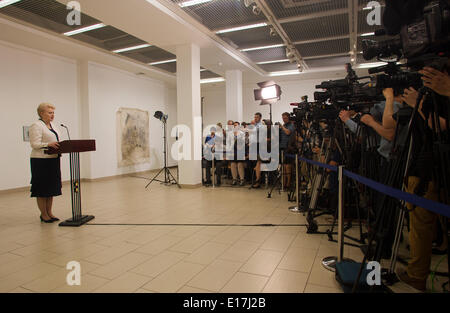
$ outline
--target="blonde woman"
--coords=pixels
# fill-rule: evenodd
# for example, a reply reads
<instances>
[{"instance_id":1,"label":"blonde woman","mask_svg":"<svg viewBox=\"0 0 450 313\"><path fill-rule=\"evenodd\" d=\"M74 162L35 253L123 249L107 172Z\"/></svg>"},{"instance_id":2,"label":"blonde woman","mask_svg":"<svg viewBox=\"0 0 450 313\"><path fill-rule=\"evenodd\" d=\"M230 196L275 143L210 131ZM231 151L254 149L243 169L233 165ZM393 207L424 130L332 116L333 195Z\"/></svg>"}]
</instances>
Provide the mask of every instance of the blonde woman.
<instances>
[{"instance_id":1,"label":"blonde woman","mask_svg":"<svg viewBox=\"0 0 450 313\"><path fill-rule=\"evenodd\" d=\"M61 182L60 155L56 154L45 154L44 151L49 148L59 149L59 137L58 130L54 128L52 124L55 114L55 107L48 103L41 103L38 107L37 112L40 119L31 125L29 132L30 142L32 149L30 162L31 164L31 197L36 197L38 207L41 213L40 217L41 222L50 223L60 220L53 215L52 210L53 197L61 195Z\"/></svg>"}]
</instances>

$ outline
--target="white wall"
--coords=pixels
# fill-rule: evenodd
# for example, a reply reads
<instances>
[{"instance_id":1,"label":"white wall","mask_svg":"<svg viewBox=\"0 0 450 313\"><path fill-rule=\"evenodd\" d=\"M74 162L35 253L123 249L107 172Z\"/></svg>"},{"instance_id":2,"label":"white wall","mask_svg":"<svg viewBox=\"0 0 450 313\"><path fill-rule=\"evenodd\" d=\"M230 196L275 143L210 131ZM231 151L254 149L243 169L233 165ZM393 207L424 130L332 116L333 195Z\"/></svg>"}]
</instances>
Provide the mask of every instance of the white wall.
<instances>
[{"instance_id":1,"label":"white wall","mask_svg":"<svg viewBox=\"0 0 450 313\"><path fill-rule=\"evenodd\" d=\"M90 128L88 135L81 129L86 122L81 119L80 76L77 61L48 54L0 41L0 103L2 110L0 117L0 139L3 146L0 165L0 190L10 189L29 186L30 176L29 156L31 151L29 143L22 140L22 126L28 126L38 119L36 109L40 102L50 102L56 106L55 124L65 123L70 129L72 139L89 137L96 140L97 152L89 152L90 170L83 169L81 178L99 178L163 167L163 139L162 123L153 117L154 112L159 110L169 114L168 133L170 138L170 128L176 124L176 89L170 89L165 83L98 64L88 63L88 93ZM116 111L121 107L137 108L149 111L150 119L150 162L132 167L119 168L117 164L116 125ZM68 156L62 156L62 180L70 180ZM68 139L64 131L61 140ZM169 156L169 166L175 164ZM169 138L173 143L174 139Z\"/></svg>"},{"instance_id":2,"label":"white wall","mask_svg":"<svg viewBox=\"0 0 450 313\"><path fill-rule=\"evenodd\" d=\"M50 102L56 106L54 124L58 125L62 123L69 125L73 138L77 138L79 133L78 122L79 112L77 86L77 67L75 61L49 55L1 42L0 43L0 103L2 110L0 117L0 140L2 144L2 149L0 165L0 190L28 186L30 181L30 156L31 148L28 142L24 142L22 138L22 126L28 126L38 119L36 110L39 103L44 102ZM68 159L65 155L62 160L62 180L68 180L70 176L68 163ZM64 131L61 140L67 139Z\"/></svg>"},{"instance_id":3,"label":"white wall","mask_svg":"<svg viewBox=\"0 0 450 313\"><path fill-rule=\"evenodd\" d=\"M306 80L298 79L278 82L282 90L281 100L272 105L273 122L280 121L282 112L292 112L293 107L289 103L301 102L301 96L308 95L308 101L314 101L314 92L319 90L315 89L315 85L319 85L322 81L332 79L339 79L335 77L330 78L324 74L323 79L310 79ZM214 87L205 86L202 90L202 97L204 97L203 118L203 122L205 126L209 124L214 124L220 121L224 125L226 125L226 116L225 83ZM257 88L256 84L245 84L243 87L243 118L245 122L250 122L253 118L255 112L261 112L264 119L269 119L269 106L265 105L261 106L259 101L255 101L253 90Z\"/></svg>"},{"instance_id":4,"label":"white wall","mask_svg":"<svg viewBox=\"0 0 450 313\"><path fill-rule=\"evenodd\" d=\"M169 119L168 136L170 136L170 128L176 121L173 106L176 111L176 98L173 94L175 90L169 88L162 82L139 76L99 64L89 63L89 91L90 125L91 138L96 139L96 151L91 153L91 178L96 178L136 172L163 167L163 124L153 116L155 111L162 111L166 114L170 113ZM121 107L142 109L149 112L150 136L150 162L127 167L118 167L117 155L118 151L116 135L116 113Z\"/></svg>"}]
</instances>

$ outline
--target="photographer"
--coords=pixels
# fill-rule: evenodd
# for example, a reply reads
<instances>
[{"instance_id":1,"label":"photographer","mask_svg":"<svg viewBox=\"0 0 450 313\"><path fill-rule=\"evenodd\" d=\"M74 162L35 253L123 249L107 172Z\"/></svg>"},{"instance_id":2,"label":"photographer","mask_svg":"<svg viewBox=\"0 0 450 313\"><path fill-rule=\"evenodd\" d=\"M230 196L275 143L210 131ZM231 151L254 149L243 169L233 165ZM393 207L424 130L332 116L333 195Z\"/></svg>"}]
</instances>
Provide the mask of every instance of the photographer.
<instances>
[{"instance_id":1,"label":"photographer","mask_svg":"<svg viewBox=\"0 0 450 313\"><path fill-rule=\"evenodd\" d=\"M374 130L380 137L377 151L383 158L383 162L388 161L390 152L392 147L396 129L395 130L396 124L392 116L395 113L402 107L401 103L403 100L401 96L394 96L394 92L392 88L387 88L382 91L386 101L377 103L371 108L369 114L363 114L360 119L361 123L365 124ZM358 129L358 124L350 118L351 116L351 111L342 111L338 114L340 118L353 133L356 133Z\"/></svg>"},{"instance_id":2,"label":"photographer","mask_svg":"<svg viewBox=\"0 0 450 313\"><path fill-rule=\"evenodd\" d=\"M282 119L284 124L276 123L280 128L280 144L279 142L280 150L280 158L283 150L283 157L285 153L286 155L286 150L291 137L294 135L295 130L295 126L290 120L290 114L286 112L282 114ZM285 164L284 156L281 161L283 168L283 183L286 188L290 188L291 178L291 171L292 167L290 163L286 162Z\"/></svg>"},{"instance_id":3,"label":"photographer","mask_svg":"<svg viewBox=\"0 0 450 313\"><path fill-rule=\"evenodd\" d=\"M440 226L445 229L446 218L440 219L440 225L438 221L438 215L423 208L408 203L410 222L410 231L409 235L410 247L410 261L405 272L397 273L400 280L421 291L426 291L426 281L430 271L431 257L433 250L433 238L436 232L436 226ZM420 195L430 200L439 201L439 192L435 177L433 177L433 158L428 151L433 151L432 117L427 117L428 113L423 112L424 99L421 100L414 123L413 134L414 141L411 160L407 176L407 192ZM447 71L442 72L426 66L421 72L424 85L437 93L436 98L440 99L442 104L448 104L440 106L442 110L449 110L448 103L450 92L450 78ZM412 88L406 89L403 100L412 107L416 106L418 92ZM448 249L447 234L443 235L441 246L434 252L443 252ZM439 115L441 129L445 131L447 126L444 119Z\"/></svg>"}]
</instances>

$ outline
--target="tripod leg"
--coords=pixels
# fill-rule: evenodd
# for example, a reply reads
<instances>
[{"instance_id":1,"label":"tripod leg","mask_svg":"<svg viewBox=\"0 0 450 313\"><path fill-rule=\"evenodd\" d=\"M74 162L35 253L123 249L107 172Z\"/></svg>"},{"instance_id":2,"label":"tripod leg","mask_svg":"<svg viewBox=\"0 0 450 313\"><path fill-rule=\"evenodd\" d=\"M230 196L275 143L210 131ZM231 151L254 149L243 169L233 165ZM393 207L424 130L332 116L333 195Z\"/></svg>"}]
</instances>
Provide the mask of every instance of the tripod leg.
<instances>
[{"instance_id":1,"label":"tripod leg","mask_svg":"<svg viewBox=\"0 0 450 313\"><path fill-rule=\"evenodd\" d=\"M162 168L151 180L145 187L146 188L154 181L155 181L157 177L161 174L162 170L163 172L165 168Z\"/></svg>"}]
</instances>

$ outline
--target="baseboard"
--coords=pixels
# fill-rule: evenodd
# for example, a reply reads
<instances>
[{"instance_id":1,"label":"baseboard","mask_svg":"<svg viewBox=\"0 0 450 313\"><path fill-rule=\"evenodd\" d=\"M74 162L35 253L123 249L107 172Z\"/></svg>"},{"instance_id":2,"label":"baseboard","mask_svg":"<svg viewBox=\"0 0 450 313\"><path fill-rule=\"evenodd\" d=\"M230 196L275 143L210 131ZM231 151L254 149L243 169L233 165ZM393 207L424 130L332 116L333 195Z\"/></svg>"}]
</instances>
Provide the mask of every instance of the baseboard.
<instances>
[{"instance_id":1,"label":"baseboard","mask_svg":"<svg viewBox=\"0 0 450 313\"><path fill-rule=\"evenodd\" d=\"M202 186L201 182L200 184L190 185L192 184L180 184L180 187L184 189L194 189L198 188Z\"/></svg>"},{"instance_id":2,"label":"baseboard","mask_svg":"<svg viewBox=\"0 0 450 313\"><path fill-rule=\"evenodd\" d=\"M110 180L118 178L125 177L140 174L138 175L148 174L151 178L151 174L153 174L157 173L160 169L152 169L154 170L149 170L137 172L133 172L129 173L110 176L91 179L89 178L83 178L82 177L81 182L97 182ZM0 195L18 192L29 191L31 186L23 186L25 187L20 187L9 189L0 190ZM70 180L67 180L62 182L63 186L64 185L70 184ZM176 166L172 166L174 167L168 167L172 169L177 167ZM188 185L186 186L190 186L192 185ZM194 187L192 188L196 188L198 187ZM190 187L185 187L188 188Z\"/></svg>"}]
</instances>

